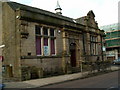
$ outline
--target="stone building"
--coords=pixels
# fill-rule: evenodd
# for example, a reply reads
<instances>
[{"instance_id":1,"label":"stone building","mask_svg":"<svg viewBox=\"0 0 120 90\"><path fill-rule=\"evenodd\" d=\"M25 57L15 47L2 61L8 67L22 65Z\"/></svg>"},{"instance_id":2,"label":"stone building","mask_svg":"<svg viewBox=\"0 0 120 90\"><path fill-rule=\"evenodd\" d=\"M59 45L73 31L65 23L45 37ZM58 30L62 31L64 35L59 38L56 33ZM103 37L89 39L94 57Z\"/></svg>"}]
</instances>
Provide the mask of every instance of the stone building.
<instances>
[{"instance_id":1,"label":"stone building","mask_svg":"<svg viewBox=\"0 0 120 90\"><path fill-rule=\"evenodd\" d=\"M104 60L102 52L103 41L104 31L100 30L96 21L95 20L95 16L92 10L88 12L86 16L76 19L69 18L62 15L61 10L62 10L58 4L57 8L55 9L57 13L54 13L40 9L24 5L14 2L1 2L0 5L0 17L2 18L0 22L0 38L1 42L0 44L4 44L5 46L2 51L2 56L4 57L3 64L3 69L4 77L10 78L14 78L18 80L26 80L30 79L43 77L46 73L57 73L61 72L66 73L72 69L69 68L80 68L81 63L87 61L92 61L94 62L99 56L100 60Z\"/></svg>"}]
</instances>

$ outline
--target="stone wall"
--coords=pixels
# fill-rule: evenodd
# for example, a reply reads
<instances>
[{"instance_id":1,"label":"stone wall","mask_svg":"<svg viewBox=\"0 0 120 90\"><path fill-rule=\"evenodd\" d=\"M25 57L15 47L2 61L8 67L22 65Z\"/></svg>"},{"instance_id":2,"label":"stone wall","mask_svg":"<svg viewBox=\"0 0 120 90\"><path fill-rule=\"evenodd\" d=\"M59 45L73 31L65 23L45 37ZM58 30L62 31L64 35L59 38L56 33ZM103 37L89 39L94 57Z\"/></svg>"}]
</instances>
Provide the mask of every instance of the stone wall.
<instances>
[{"instance_id":1,"label":"stone wall","mask_svg":"<svg viewBox=\"0 0 120 90\"><path fill-rule=\"evenodd\" d=\"M6 69L8 65L9 67L13 68L11 69L7 72L6 71L6 75L4 76L9 77L9 74L12 73L13 75L13 77L15 77L19 79L21 78L21 73L20 64L19 60L20 62L20 58L19 54L20 56L19 51L20 53L19 44L19 30L18 28L19 24L17 24L18 22L16 19L16 17L15 12L11 9L13 8L10 8L5 2L3 5L4 12L3 13L3 43L5 44L5 48L3 50L3 54L4 58L3 65L6 66Z\"/></svg>"},{"instance_id":2,"label":"stone wall","mask_svg":"<svg viewBox=\"0 0 120 90\"><path fill-rule=\"evenodd\" d=\"M2 2L0 0L0 45L2 45ZM2 50L0 48L0 57L2 54Z\"/></svg>"},{"instance_id":3,"label":"stone wall","mask_svg":"<svg viewBox=\"0 0 120 90\"><path fill-rule=\"evenodd\" d=\"M36 8L33 8L27 7L22 10L15 10L16 7L15 7L11 5L10 6L6 3L4 3L3 8L4 6L3 21L3 30L4 28L3 35L3 43L7 46L3 50L4 60L3 64L11 68L9 69L11 70L7 69L8 71L5 76L9 76L9 73L12 73L14 78L15 77L24 80L43 77L43 76L56 73L63 71L64 72L68 72L66 71L67 65L67 63L70 62L69 49L70 51L69 44L69 40L70 38L74 39L74 43L76 44L76 67L80 67L80 60L85 60L83 59L90 60L96 60L97 56L91 56L90 53L90 36L91 32L94 36L94 34L98 35L100 31L96 26L97 24L94 19L94 15L92 11L90 13L90 18L88 14L87 17L82 19L89 19L88 21L86 20L83 25L71 21L72 19L66 17L60 16L58 19L58 16L54 16L54 14L46 12L46 14L47 15L42 14L42 11L39 12L41 13L35 12L32 11ZM35 30L35 25L38 25L47 27L51 27L55 28L56 55L52 56L42 56L44 55L38 56L36 54L36 49ZM98 54L102 55L101 54L101 44L98 47ZM99 34L98 39L98 41L101 42L101 38ZM23 31L24 35L21 34ZM94 26L89 26L92 24ZM1 36L0 34L0 40L1 38L2 34ZM28 9L29 10L24 10L24 9ZM43 47L42 50L43 52Z\"/></svg>"},{"instance_id":4,"label":"stone wall","mask_svg":"<svg viewBox=\"0 0 120 90\"><path fill-rule=\"evenodd\" d=\"M30 79L35 79L35 77L34 76L36 76L36 78L46 77L47 75L51 75L57 73L55 74L59 74L62 73L61 60L63 59L59 58L44 58L42 59L23 59L21 60L22 64L22 69L21 67L22 71L22 76L24 80L27 79L25 80ZM31 74L36 74L33 76L33 78Z\"/></svg>"}]
</instances>

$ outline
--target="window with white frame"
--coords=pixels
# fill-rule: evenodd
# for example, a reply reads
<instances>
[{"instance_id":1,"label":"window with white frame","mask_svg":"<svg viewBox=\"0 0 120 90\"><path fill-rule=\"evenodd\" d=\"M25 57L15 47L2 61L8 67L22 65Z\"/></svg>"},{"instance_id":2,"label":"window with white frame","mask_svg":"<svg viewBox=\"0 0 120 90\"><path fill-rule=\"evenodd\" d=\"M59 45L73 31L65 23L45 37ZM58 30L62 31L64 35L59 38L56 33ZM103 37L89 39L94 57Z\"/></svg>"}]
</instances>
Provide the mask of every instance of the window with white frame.
<instances>
[{"instance_id":1,"label":"window with white frame","mask_svg":"<svg viewBox=\"0 0 120 90\"><path fill-rule=\"evenodd\" d=\"M54 28L42 27L41 27L37 25L35 26L36 38L36 52L37 56L42 55L40 56L44 55L42 56L48 56L55 55L56 54L56 50L54 49L56 49L55 45L56 47L55 43L56 45L55 41L56 43L55 30Z\"/></svg>"}]
</instances>

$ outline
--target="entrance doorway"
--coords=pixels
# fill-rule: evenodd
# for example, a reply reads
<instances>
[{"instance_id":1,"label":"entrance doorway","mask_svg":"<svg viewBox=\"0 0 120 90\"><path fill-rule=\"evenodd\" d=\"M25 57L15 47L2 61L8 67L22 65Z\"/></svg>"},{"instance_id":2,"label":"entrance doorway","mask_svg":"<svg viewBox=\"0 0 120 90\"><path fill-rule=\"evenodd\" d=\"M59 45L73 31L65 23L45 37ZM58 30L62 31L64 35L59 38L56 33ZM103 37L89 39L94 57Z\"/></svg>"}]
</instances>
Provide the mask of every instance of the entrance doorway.
<instances>
[{"instance_id":1,"label":"entrance doorway","mask_svg":"<svg viewBox=\"0 0 120 90\"><path fill-rule=\"evenodd\" d=\"M70 56L71 61L71 65L72 67L76 67L76 44L75 43L71 43L70 46L70 50L71 58Z\"/></svg>"}]
</instances>

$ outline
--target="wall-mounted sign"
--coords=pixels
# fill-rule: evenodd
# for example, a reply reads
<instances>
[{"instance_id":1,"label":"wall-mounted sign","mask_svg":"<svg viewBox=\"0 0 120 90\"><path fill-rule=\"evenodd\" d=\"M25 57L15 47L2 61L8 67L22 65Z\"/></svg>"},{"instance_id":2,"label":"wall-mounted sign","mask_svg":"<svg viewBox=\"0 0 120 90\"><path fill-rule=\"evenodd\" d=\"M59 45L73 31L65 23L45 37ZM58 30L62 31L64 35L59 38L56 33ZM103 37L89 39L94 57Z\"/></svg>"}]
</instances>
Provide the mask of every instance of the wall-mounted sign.
<instances>
[{"instance_id":1,"label":"wall-mounted sign","mask_svg":"<svg viewBox=\"0 0 120 90\"><path fill-rule=\"evenodd\" d=\"M107 54L107 56L115 56L115 51L108 51Z\"/></svg>"},{"instance_id":2,"label":"wall-mounted sign","mask_svg":"<svg viewBox=\"0 0 120 90\"><path fill-rule=\"evenodd\" d=\"M44 55L47 56L49 55L49 47L48 46L44 46Z\"/></svg>"}]
</instances>

